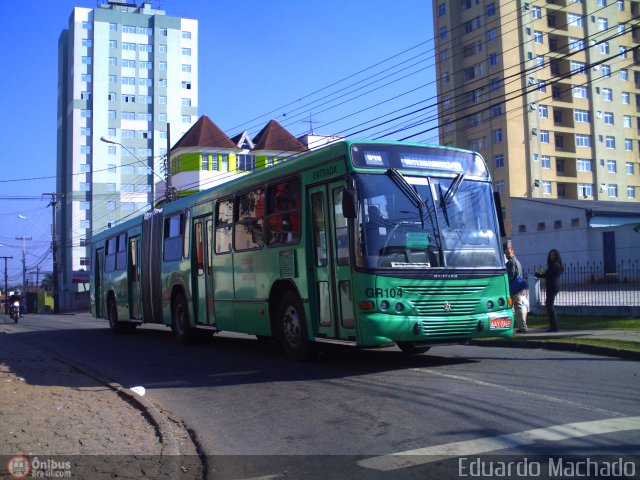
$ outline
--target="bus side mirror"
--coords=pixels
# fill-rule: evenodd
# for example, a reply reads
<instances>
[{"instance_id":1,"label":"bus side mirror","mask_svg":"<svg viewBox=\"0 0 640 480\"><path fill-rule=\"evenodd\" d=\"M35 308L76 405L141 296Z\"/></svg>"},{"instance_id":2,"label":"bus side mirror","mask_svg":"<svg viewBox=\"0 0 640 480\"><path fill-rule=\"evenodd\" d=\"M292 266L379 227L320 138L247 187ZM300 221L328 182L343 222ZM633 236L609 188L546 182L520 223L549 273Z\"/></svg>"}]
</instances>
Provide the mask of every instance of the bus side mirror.
<instances>
[{"instance_id":1,"label":"bus side mirror","mask_svg":"<svg viewBox=\"0 0 640 480\"><path fill-rule=\"evenodd\" d=\"M342 196L342 213L344 217L348 219L357 217L356 203L355 194L355 190L351 188L344 188Z\"/></svg>"}]
</instances>

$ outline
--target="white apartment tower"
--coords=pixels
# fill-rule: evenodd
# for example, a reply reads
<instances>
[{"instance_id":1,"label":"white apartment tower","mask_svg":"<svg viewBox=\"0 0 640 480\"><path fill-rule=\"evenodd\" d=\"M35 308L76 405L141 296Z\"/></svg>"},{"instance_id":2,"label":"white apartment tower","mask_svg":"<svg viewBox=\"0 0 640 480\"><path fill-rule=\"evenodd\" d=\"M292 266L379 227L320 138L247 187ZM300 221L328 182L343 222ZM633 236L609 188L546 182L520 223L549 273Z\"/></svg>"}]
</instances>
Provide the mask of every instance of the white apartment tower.
<instances>
[{"instance_id":1,"label":"white apartment tower","mask_svg":"<svg viewBox=\"0 0 640 480\"><path fill-rule=\"evenodd\" d=\"M62 194L57 218L60 310L73 310L87 307L86 284L91 266L90 249L92 235L124 219L141 214L151 206L155 181L165 177L166 154L170 144L180 138L198 118L198 20L170 17L147 2L137 5L131 0L107 0L95 9L76 7L71 14L68 27L59 37L57 192Z\"/></svg>"}]
</instances>

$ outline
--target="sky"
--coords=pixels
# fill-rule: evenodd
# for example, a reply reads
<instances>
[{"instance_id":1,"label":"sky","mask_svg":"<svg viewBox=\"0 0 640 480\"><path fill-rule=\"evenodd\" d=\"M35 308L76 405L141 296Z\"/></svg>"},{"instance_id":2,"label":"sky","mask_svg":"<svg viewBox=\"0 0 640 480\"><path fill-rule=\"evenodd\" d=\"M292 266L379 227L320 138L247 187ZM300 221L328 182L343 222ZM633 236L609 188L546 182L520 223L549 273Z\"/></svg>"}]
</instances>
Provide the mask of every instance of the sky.
<instances>
[{"instance_id":1,"label":"sky","mask_svg":"<svg viewBox=\"0 0 640 480\"><path fill-rule=\"evenodd\" d=\"M247 130L252 137L273 118L296 137L310 132L364 139L385 138L437 143L435 100L432 12L431 2L423 0L370 1L360 0L323 0L315 3L304 0L152 0L152 5L171 15L199 20L199 95L198 116L205 114L230 137ZM4 93L0 118L0 138L3 154L0 193L0 288L4 289L4 256L13 257L7 260L8 285L21 284L24 264L30 281L35 281L38 264L42 272L51 272L51 213L48 194L56 191L58 37L67 26L73 7L94 8L104 0L32 0L4 4L0 19L0 35L6 71L0 77L0 91Z\"/></svg>"}]
</instances>

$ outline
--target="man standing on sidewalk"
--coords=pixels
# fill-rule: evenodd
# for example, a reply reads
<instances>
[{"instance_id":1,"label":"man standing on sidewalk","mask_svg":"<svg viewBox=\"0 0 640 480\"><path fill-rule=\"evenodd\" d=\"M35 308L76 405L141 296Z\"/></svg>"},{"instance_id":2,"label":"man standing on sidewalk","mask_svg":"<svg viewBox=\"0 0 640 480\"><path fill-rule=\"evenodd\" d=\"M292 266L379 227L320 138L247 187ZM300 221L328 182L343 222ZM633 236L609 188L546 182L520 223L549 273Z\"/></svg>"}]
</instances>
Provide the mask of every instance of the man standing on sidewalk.
<instances>
[{"instance_id":1,"label":"man standing on sidewalk","mask_svg":"<svg viewBox=\"0 0 640 480\"><path fill-rule=\"evenodd\" d=\"M516 333L527 333L527 328L526 320L527 314L527 307L525 304L527 301L527 287L522 267L519 261L516 257L516 252L510 242L505 245L504 250L507 260L506 264L511 296L513 303L513 307L515 319Z\"/></svg>"}]
</instances>

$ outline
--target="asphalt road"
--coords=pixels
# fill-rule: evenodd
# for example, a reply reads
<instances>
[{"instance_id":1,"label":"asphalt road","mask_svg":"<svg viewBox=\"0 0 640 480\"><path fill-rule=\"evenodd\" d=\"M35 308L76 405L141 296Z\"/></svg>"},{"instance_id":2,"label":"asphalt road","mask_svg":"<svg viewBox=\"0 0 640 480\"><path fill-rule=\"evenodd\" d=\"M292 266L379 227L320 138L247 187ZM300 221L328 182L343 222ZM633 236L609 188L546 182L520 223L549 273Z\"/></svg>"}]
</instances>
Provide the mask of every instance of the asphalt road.
<instances>
[{"instance_id":1,"label":"asphalt road","mask_svg":"<svg viewBox=\"0 0 640 480\"><path fill-rule=\"evenodd\" d=\"M581 460L587 457L616 461L620 455L633 455L634 475L640 476L640 362L557 351L460 346L434 347L429 353L408 358L396 348L373 350L336 350L325 352L313 363L293 363L280 356L272 345L243 335L217 335L210 343L187 346L176 344L168 328L145 326L128 335L113 335L104 321L85 316L27 316L10 329L22 340L42 346L125 387L144 386L149 399L183 419L209 457L210 478L303 478L364 478L424 478L427 473L443 478L459 478L474 465L460 464L460 458L515 459L519 467L530 469L537 461L545 468L549 457Z\"/></svg>"}]
</instances>

